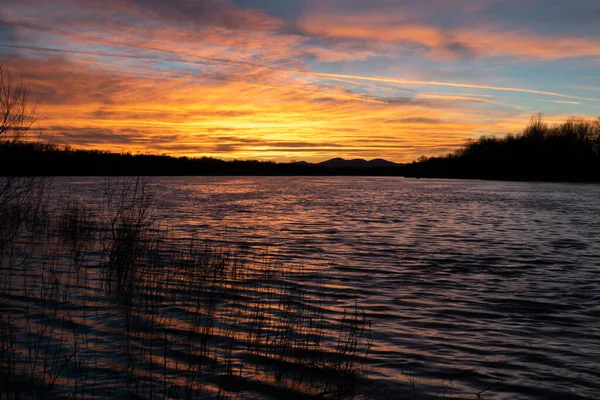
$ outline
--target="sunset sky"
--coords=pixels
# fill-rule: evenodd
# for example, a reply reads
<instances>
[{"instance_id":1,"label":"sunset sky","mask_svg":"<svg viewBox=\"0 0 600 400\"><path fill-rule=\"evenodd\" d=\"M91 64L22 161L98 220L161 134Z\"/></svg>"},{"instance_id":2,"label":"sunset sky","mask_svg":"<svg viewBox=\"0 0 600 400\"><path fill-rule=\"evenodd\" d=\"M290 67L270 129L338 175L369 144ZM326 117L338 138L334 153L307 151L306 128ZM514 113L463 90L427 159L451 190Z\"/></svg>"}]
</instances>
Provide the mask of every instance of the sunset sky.
<instances>
[{"instance_id":1,"label":"sunset sky","mask_svg":"<svg viewBox=\"0 0 600 400\"><path fill-rule=\"evenodd\" d=\"M569 116L596 117L600 116L600 0L509 0L161 0L0 0L0 63L30 84L32 101L41 117L36 127L44 139L74 147L222 158L319 161L338 156L348 158L385 158L399 163L452 150L471 137L521 131L533 113L543 112L549 122L561 121Z\"/></svg>"}]
</instances>

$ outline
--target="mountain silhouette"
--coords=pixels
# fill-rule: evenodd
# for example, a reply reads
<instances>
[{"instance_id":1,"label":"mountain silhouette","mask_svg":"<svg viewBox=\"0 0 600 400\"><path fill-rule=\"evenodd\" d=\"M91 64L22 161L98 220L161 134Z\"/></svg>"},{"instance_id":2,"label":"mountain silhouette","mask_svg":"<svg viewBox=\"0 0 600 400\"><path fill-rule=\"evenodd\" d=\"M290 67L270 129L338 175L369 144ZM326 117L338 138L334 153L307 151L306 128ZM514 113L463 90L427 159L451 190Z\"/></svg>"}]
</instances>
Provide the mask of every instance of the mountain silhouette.
<instances>
[{"instance_id":1,"label":"mountain silhouette","mask_svg":"<svg viewBox=\"0 0 600 400\"><path fill-rule=\"evenodd\" d=\"M314 165L321 166L327 168L377 168L396 167L400 165L380 158L367 161L363 159L357 159L347 160L337 157Z\"/></svg>"}]
</instances>

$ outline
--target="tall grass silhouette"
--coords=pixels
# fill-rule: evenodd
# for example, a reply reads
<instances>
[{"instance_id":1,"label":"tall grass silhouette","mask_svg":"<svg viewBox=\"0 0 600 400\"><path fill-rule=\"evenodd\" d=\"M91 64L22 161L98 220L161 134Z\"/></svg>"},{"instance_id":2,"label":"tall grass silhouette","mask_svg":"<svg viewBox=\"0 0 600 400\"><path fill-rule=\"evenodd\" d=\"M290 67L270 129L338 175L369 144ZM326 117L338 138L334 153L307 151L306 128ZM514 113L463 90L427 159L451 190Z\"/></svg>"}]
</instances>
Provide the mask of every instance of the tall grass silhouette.
<instances>
[{"instance_id":1,"label":"tall grass silhouette","mask_svg":"<svg viewBox=\"0 0 600 400\"><path fill-rule=\"evenodd\" d=\"M256 256L239 251L232 245L214 246L196 238L175 236L154 218L150 183L140 177L107 182L100 208L91 209L72 199L62 202L59 208L46 207L44 224L25 224L7 245L2 247L0 269L4 278L0 299L0 389L3 398L200 398L232 398L246 392L269 396L313 396L342 399L354 397L371 341L369 324L358 304L338 316L328 316L320 305L324 297L322 271L297 268L287 268L267 255Z\"/></svg>"}]
</instances>

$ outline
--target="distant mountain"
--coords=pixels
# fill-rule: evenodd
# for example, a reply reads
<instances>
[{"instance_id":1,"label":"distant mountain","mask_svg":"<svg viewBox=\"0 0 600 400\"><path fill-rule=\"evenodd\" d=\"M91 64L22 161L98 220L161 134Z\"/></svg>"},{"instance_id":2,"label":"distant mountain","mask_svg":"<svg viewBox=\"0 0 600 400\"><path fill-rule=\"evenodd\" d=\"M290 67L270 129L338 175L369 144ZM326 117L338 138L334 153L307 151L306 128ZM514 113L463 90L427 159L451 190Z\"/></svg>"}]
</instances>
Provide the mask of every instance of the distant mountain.
<instances>
[{"instance_id":1,"label":"distant mountain","mask_svg":"<svg viewBox=\"0 0 600 400\"><path fill-rule=\"evenodd\" d=\"M315 165L320 166L327 168L384 168L397 167L401 165L399 164L382 159L374 159L369 161L362 159L358 159L346 160L342 158L334 158L317 164Z\"/></svg>"}]
</instances>

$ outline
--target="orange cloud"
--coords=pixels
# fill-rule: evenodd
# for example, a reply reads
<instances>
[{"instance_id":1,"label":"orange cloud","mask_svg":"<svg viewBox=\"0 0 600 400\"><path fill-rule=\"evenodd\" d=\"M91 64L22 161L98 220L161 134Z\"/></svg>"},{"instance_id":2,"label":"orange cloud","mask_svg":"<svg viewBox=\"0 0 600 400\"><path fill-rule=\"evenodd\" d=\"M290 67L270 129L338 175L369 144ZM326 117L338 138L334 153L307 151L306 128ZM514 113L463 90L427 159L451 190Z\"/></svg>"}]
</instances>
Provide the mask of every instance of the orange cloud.
<instances>
[{"instance_id":1,"label":"orange cloud","mask_svg":"<svg viewBox=\"0 0 600 400\"><path fill-rule=\"evenodd\" d=\"M376 101L353 94L338 87L327 88L287 77L275 77L271 79L284 79L285 84L255 85L238 81L223 81L216 84L210 80L191 80L187 77L171 77L168 73L156 74L152 77L111 74L99 68L92 68L85 62L56 59L46 61L25 76L31 84L32 93L44 115L38 126L46 138L52 134L52 141L89 148L135 151L152 151L191 155L210 155L219 157L277 159L297 158L316 160L334 155L374 157L383 156L400 161L414 159L424 152L453 146L487 123L481 121L464 124L460 116L466 110L451 98L444 108L437 104L428 105L428 99L399 101ZM12 60L15 69L32 64L32 59Z\"/></svg>"},{"instance_id":2,"label":"orange cloud","mask_svg":"<svg viewBox=\"0 0 600 400\"><path fill-rule=\"evenodd\" d=\"M489 110L483 115L477 111L479 107L497 103L495 99L485 96L432 93L418 93L405 97L379 97L355 93L341 86L322 84L311 75L291 73L279 70L265 72L259 65L253 71L247 64L243 69L243 76L229 75L215 81L215 77L153 70L142 73L109 72L111 68L84 60L55 57L44 59L42 64L33 58L12 59L13 71L27 71L25 78L31 84L32 96L43 115L38 126L44 136L56 143L121 151L168 153L195 156L212 156L224 158L299 159L314 161L335 156L372 158L383 157L398 161L410 161L424 154L438 154L455 148L466 139L486 134L519 131L530 115L512 112L513 117L501 109ZM260 74L259 82L250 82L245 76Z\"/></svg>"}]
</instances>

